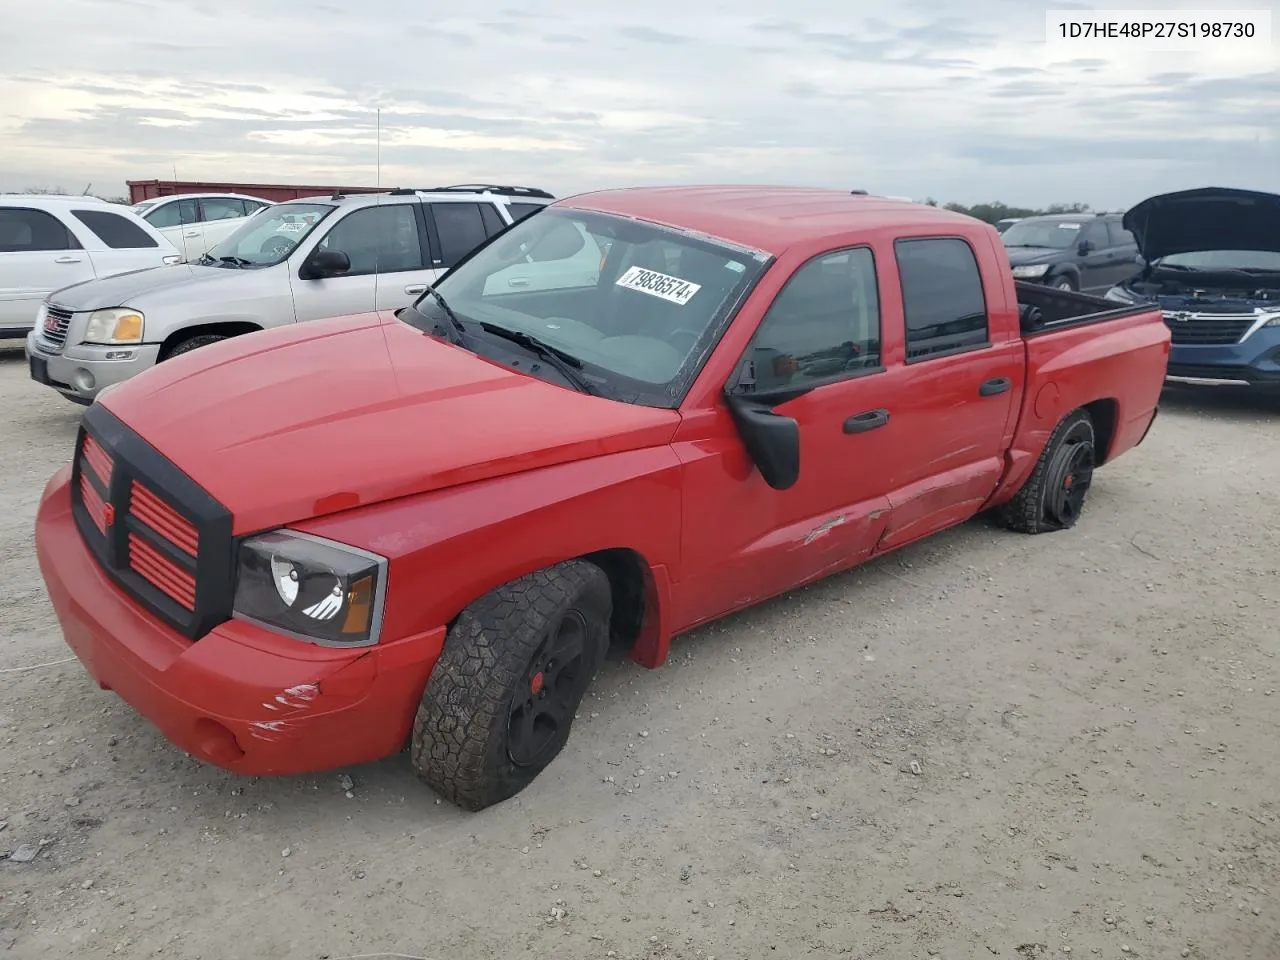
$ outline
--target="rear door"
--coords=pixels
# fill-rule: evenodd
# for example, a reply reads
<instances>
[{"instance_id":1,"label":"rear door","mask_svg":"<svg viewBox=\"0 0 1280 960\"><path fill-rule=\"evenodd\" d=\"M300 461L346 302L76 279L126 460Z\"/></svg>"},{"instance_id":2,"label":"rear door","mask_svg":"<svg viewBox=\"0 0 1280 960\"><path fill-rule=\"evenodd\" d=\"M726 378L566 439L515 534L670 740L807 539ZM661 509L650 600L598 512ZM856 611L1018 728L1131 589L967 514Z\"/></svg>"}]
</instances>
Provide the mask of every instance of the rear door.
<instances>
[{"instance_id":1,"label":"rear door","mask_svg":"<svg viewBox=\"0 0 1280 960\"><path fill-rule=\"evenodd\" d=\"M973 516L994 490L1004 469L1004 435L1025 367L1023 344L1014 331L993 334L988 305L1003 305L999 276L983 277L973 248L963 236L908 237L892 243L906 340L903 379L893 415L904 445L893 452L895 487L888 493L892 515L879 549L898 546Z\"/></svg>"},{"instance_id":2,"label":"rear door","mask_svg":"<svg viewBox=\"0 0 1280 960\"><path fill-rule=\"evenodd\" d=\"M290 266L296 320L303 321L380 310L392 310L407 305L423 292L434 273L426 266L427 250L422 205L414 198L355 209L339 220L327 219L321 224L328 229L310 251L321 250L341 251L349 257L351 268L345 275L320 279L303 279L299 266Z\"/></svg>"},{"instance_id":3,"label":"rear door","mask_svg":"<svg viewBox=\"0 0 1280 960\"><path fill-rule=\"evenodd\" d=\"M40 209L12 206L0 206L0 329L12 335L32 328L43 299L54 290L94 278L93 264L77 237L53 214Z\"/></svg>"},{"instance_id":4,"label":"rear door","mask_svg":"<svg viewBox=\"0 0 1280 960\"><path fill-rule=\"evenodd\" d=\"M70 227L77 231L83 244L88 250L96 276L105 277L136 270L162 266L166 256L172 258L177 252L164 236L131 214L125 214L102 203L101 207L72 209Z\"/></svg>"}]
</instances>

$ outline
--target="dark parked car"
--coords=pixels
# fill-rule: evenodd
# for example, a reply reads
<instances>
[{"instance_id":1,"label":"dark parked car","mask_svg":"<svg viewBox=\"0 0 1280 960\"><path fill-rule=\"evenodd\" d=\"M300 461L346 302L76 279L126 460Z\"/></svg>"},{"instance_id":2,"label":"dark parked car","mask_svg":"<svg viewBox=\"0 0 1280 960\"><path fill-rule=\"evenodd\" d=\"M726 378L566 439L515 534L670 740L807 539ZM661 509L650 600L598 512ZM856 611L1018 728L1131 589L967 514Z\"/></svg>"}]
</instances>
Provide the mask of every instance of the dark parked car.
<instances>
[{"instance_id":1,"label":"dark parked car","mask_svg":"<svg viewBox=\"0 0 1280 960\"><path fill-rule=\"evenodd\" d=\"M1122 214L1085 214L1031 216L1010 225L1001 235L1011 263L1014 279L1042 283L1059 289L1101 293L1130 276L1137 267L1138 249L1135 237L1122 225Z\"/></svg>"},{"instance_id":2,"label":"dark parked car","mask_svg":"<svg viewBox=\"0 0 1280 960\"><path fill-rule=\"evenodd\" d=\"M1165 194L1144 200L1125 214L1125 224L1136 236L1146 262L1137 273L1119 283L1105 295L1121 303L1156 302L1162 309L1172 337L1167 379L1185 383L1230 383L1280 391L1280 194L1210 187Z\"/></svg>"}]
</instances>

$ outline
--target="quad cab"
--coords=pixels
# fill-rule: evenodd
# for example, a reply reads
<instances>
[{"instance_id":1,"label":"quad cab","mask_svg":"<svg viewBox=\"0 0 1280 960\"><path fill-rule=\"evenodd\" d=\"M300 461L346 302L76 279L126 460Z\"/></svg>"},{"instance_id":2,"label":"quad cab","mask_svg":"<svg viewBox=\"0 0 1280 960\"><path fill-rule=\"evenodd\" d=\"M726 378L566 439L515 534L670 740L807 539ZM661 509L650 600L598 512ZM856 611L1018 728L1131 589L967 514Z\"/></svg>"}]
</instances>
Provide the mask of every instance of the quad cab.
<instances>
[{"instance_id":1,"label":"quad cab","mask_svg":"<svg viewBox=\"0 0 1280 960\"><path fill-rule=\"evenodd\" d=\"M68 643L102 687L114 689L188 753L245 775L310 772L370 761L409 747L413 767L440 793L467 809L481 809L524 790L565 746L578 707L611 643L648 668L663 664L672 636L993 510L1009 528L1033 534L1071 529L1085 507L1094 472L1142 442L1155 417L1171 338L1158 310L1014 281L997 231L986 223L928 206L833 191L738 187L610 190L559 201L518 222L463 259L410 307L269 330L181 356L105 393L85 413L73 461L48 482L36 521L39 562Z\"/></svg>"}]
</instances>

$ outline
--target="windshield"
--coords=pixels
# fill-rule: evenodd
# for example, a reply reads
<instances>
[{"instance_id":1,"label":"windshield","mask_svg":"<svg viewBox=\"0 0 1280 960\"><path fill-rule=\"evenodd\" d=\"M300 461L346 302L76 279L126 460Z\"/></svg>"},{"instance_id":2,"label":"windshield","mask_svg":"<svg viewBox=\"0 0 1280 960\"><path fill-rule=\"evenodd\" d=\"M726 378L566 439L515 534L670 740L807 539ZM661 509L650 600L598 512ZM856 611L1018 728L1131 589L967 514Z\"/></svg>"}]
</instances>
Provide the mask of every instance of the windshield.
<instances>
[{"instance_id":1,"label":"windshield","mask_svg":"<svg viewBox=\"0 0 1280 960\"><path fill-rule=\"evenodd\" d=\"M1266 272L1280 272L1280 253L1265 251L1237 250L1213 250L1173 254L1157 260L1154 265L1199 270L1248 270Z\"/></svg>"},{"instance_id":2,"label":"windshield","mask_svg":"<svg viewBox=\"0 0 1280 960\"><path fill-rule=\"evenodd\" d=\"M487 336L477 324L489 324L531 336L581 362L583 376L605 396L651 406L676 407L704 353L715 343L729 314L769 260L768 255L644 222L565 207L550 207L518 223L456 267L435 286L474 339ZM434 318L441 312L430 296L422 297L416 308Z\"/></svg>"},{"instance_id":3,"label":"windshield","mask_svg":"<svg viewBox=\"0 0 1280 960\"><path fill-rule=\"evenodd\" d=\"M1073 246L1079 240L1083 224L1078 221L1036 220L1023 220L1012 224L1001 234L1004 245L1008 247L1042 247L1063 249Z\"/></svg>"},{"instance_id":4,"label":"windshield","mask_svg":"<svg viewBox=\"0 0 1280 960\"><path fill-rule=\"evenodd\" d=\"M319 222L335 209L332 205L321 203L281 203L264 209L253 216L244 218L244 222L230 235L212 247L208 255L214 259L231 258L240 265L259 266L273 265L286 259Z\"/></svg>"}]
</instances>

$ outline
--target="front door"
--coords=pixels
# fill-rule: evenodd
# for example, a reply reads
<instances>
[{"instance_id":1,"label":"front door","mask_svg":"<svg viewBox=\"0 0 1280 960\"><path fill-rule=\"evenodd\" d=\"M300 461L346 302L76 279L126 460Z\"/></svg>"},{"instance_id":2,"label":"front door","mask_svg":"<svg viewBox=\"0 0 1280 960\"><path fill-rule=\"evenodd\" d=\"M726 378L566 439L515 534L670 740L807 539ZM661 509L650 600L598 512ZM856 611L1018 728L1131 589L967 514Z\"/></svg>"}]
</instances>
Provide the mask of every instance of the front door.
<instances>
[{"instance_id":1,"label":"front door","mask_svg":"<svg viewBox=\"0 0 1280 960\"><path fill-rule=\"evenodd\" d=\"M328 226L328 230L308 252L291 258L291 276L296 320L300 322L380 310L394 310L412 303L435 278L437 272L427 267L425 233L421 206L415 199L404 202L389 202L357 209ZM341 251L349 257L351 267L346 274L322 279L303 279L299 274L301 265L314 250Z\"/></svg>"},{"instance_id":2,"label":"front door","mask_svg":"<svg viewBox=\"0 0 1280 960\"><path fill-rule=\"evenodd\" d=\"M753 465L726 406L703 418L690 418L673 445L685 464L682 575L672 614L677 629L683 629L864 560L876 546L889 519L888 489L899 449L911 439L906 425L899 420L896 402L904 367L886 369L874 256L869 248L861 246L818 256L800 267L780 292L763 319L744 359L754 395L765 398L780 391L810 389L784 402L765 401L777 414L797 420L801 447L799 478L788 490L773 490Z\"/></svg>"}]
</instances>

